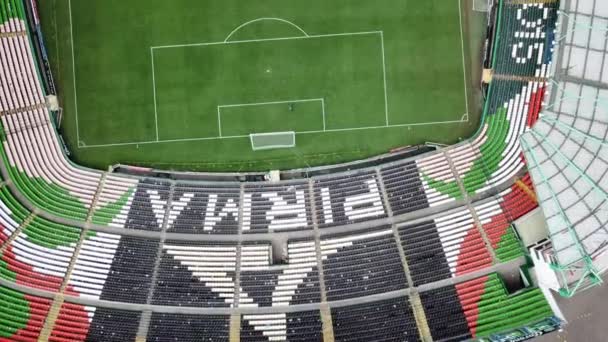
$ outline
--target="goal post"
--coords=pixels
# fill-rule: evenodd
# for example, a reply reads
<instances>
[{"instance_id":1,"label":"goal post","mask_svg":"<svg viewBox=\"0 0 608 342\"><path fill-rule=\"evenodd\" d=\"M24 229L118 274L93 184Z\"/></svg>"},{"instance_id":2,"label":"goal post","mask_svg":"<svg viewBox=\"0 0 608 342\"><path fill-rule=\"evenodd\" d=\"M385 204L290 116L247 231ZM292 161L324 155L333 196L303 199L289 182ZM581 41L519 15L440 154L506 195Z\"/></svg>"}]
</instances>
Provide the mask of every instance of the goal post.
<instances>
[{"instance_id":1,"label":"goal post","mask_svg":"<svg viewBox=\"0 0 608 342\"><path fill-rule=\"evenodd\" d=\"M295 147L295 131L286 131L284 132L254 133L250 133L250 138L252 150L265 150L269 149L290 148Z\"/></svg>"}]
</instances>

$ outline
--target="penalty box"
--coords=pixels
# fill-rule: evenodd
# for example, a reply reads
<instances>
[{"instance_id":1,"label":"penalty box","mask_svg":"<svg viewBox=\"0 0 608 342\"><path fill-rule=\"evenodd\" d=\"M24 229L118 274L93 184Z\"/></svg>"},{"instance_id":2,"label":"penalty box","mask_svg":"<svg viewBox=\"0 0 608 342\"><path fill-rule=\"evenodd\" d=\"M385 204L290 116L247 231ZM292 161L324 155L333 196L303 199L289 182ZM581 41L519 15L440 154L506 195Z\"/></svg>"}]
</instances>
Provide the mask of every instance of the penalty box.
<instances>
[{"instance_id":1,"label":"penalty box","mask_svg":"<svg viewBox=\"0 0 608 342\"><path fill-rule=\"evenodd\" d=\"M383 34L379 31L322 35L163 46L151 47L156 124L160 140L192 138L216 138L262 132L292 130L297 132L318 131L384 125L387 111Z\"/></svg>"}]
</instances>

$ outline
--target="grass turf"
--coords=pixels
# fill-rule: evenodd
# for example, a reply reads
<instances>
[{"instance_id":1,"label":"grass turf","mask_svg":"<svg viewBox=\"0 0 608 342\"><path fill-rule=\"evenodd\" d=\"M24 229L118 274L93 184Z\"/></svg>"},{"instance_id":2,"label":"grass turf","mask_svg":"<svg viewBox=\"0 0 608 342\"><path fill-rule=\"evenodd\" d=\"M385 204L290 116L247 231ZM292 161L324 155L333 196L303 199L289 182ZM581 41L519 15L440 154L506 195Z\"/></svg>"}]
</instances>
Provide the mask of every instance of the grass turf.
<instances>
[{"instance_id":1,"label":"grass turf","mask_svg":"<svg viewBox=\"0 0 608 342\"><path fill-rule=\"evenodd\" d=\"M380 0L375 2L310 0L267 0L250 3L237 0L189 1L131 0L126 4L120 1L96 0L80 1L51 0L40 3L43 26L64 110L62 130L77 162L99 168L118 162L165 168L214 171L282 169L339 162L371 156L395 147L428 141L452 143L471 134L478 124L479 112L476 94L469 88L469 122L417 125L429 122L458 121L467 110L464 84L474 84L470 66L475 64L469 32L466 1L464 7L465 64L462 55L459 1ZM327 132L298 134L295 149L252 151L249 138L217 139L221 127L223 135L247 135L254 132L278 130L315 131L323 129L323 106ZM320 99L324 100L295 104L290 110L289 100ZM277 101L286 103L249 106L223 106ZM158 49L153 47L181 44L199 44ZM255 21L236 30L240 25L259 18L279 18ZM368 34L325 36L358 32L373 32ZM100 147L94 145L132 143L142 143ZM232 43L207 45L227 39ZM385 127L387 116L390 125L414 125ZM74 70L72 66L72 41L74 49ZM323 37L301 38L306 35Z\"/></svg>"}]
</instances>

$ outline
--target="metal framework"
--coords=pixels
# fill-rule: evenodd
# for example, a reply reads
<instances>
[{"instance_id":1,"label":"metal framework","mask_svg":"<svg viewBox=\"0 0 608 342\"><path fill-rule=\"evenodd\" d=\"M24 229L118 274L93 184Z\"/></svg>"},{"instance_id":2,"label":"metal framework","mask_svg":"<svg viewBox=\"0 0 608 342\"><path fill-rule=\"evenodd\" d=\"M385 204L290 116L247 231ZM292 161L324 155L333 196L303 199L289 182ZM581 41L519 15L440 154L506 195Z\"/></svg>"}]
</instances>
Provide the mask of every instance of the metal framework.
<instances>
[{"instance_id":1,"label":"metal framework","mask_svg":"<svg viewBox=\"0 0 608 342\"><path fill-rule=\"evenodd\" d=\"M539 202L547 220L553 247L551 263L559 278L561 296L570 297L576 293L602 283L601 274L608 270L608 45L608 1L582 1L562 0L555 51L554 76L550 84L549 101L535 126L521 137L521 143L537 191Z\"/></svg>"}]
</instances>

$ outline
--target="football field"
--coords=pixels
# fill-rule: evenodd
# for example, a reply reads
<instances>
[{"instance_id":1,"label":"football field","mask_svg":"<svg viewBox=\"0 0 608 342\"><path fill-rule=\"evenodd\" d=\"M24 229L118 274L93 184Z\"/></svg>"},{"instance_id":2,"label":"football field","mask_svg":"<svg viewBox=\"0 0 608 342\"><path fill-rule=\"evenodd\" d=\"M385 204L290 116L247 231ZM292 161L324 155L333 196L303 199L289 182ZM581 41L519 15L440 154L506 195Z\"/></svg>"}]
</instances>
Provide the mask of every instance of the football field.
<instances>
[{"instance_id":1,"label":"football field","mask_svg":"<svg viewBox=\"0 0 608 342\"><path fill-rule=\"evenodd\" d=\"M61 130L77 162L101 168L117 162L162 168L217 171L282 169L340 162L372 156L395 147L426 142L453 143L472 134L479 123L479 95L473 89L479 78L478 41L481 34L474 29L484 18L475 16L466 0L389 0L367 1L343 0L266 0L251 2L236 0L147 0L129 0L128 6L117 0L49 0L40 4L46 44L59 88L63 116ZM284 149L253 151L249 134L295 131L295 147Z\"/></svg>"}]
</instances>

